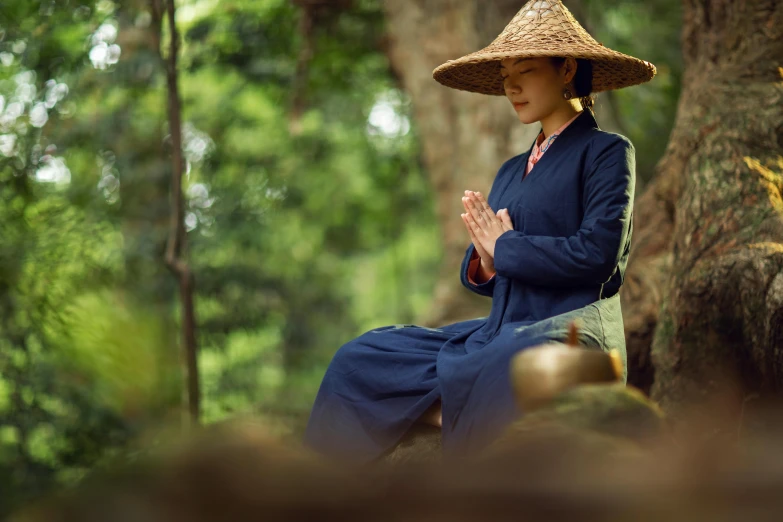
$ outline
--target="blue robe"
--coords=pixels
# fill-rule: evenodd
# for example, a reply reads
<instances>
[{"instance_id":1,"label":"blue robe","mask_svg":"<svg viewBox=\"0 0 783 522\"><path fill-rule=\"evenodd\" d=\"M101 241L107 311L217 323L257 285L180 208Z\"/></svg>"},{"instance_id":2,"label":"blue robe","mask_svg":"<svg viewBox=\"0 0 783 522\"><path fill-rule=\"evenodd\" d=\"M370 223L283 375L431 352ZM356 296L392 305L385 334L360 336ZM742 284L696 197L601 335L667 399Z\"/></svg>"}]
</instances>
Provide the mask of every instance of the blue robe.
<instances>
[{"instance_id":1,"label":"blue robe","mask_svg":"<svg viewBox=\"0 0 783 522\"><path fill-rule=\"evenodd\" d=\"M522 177L531 149L506 161L498 171L487 199L494 212L508 207L514 228L498 237L495 248L496 277L475 286L467 278L468 265L474 250L472 243L465 252L460 275L463 286L493 300L489 316L431 328L409 325L393 325L372 329L342 346L335 354L323 378L305 432L304 443L325 455L367 463L391 449L412 425L439 397L442 402L442 440L445 455L481 449L522 413L514 403L509 375L509 359L520 350L546 342L565 340L569 323L577 317L581 322L580 342L596 349L619 349L625 364L625 339L618 290L622 284L630 250L635 179L635 151L628 138L601 130L590 111L583 111L558 137L527 176Z\"/></svg>"}]
</instances>

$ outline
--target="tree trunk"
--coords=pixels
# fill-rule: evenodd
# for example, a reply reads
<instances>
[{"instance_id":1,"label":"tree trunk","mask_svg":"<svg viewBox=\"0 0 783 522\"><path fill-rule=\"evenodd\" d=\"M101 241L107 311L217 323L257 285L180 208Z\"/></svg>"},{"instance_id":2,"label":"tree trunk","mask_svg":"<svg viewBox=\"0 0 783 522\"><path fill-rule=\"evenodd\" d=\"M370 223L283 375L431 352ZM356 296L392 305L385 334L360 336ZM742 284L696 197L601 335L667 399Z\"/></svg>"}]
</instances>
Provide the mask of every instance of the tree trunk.
<instances>
[{"instance_id":1,"label":"tree trunk","mask_svg":"<svg viewBox=\"0 0 783 522\"><path fill-rule=\"evenodd\" d=\"M624 297L635 302L627 311L635 315L628 326L642 340L655 323L652 359L656 372L651 394L669 412L683 411L682 407L723 394L730 383L730 403L723 402L724 413L740 413L743 395L751 391L779 391L783 382L783 163L783 70L779 64L783 53L783 3L779 0L685 0L682 40L685 72L675 127L655 179L638 206L635 221L643 226L630 261L634 273ZM657 288L664 288L659 320L655 321ZM673 230L670 263L663 235ZM636 300L643 288L650 293L645 299Z\"/></svg>"},{"instance_id":2,"label":"tree trunk","mask_svg":"<svg viewBox=\"0 0 783 522\"><path fill-rule=\"evenodd\" d=\"M475 295L462 287L459 280L459 267L470 239L459 216L463 209L461 200L464 190L475 190L487 194L497 170L505 160L525 150L537 132L537 126L520 124L508 99L465 92L440 86L432 77L432 70L441 63L479 49L492 41L524 3L518 0L385 0L384 6L387 22L387 51L392 67L402 86L411 97L423 150L423 159L435 194L438 222L441 228L444 256L430 314L420 320L420 324L433 326L477 316L488 311L490 300Z\"/></svg>"},{"instance_id":3,"label":"tree trunk","mask_svg":"<svg viewBox=\"0 0 783 522\"><path fill-rule=\"evenodd\" d=\"M182 133L180 99L178 85L177 61L179 45L179 38L176 25L174 0L150 0L153 22L155 29L156 47L166 70L168 102L168 118L171 137L172 168L171 185L171 211L168 242L166 246L165 263L178 280L181 308L181 325L183 358L186 371L188 411L192 425L198 425L200 421L200 390L198 366L194 296L194 277L187 262L187 237L184 222L184 201L182 191L182 176L184 172L184 160L182 146ZM164 9L167 17L170 37L168 56L164 58L161 46L161 28Z\"/></svg>"}]
</instances>

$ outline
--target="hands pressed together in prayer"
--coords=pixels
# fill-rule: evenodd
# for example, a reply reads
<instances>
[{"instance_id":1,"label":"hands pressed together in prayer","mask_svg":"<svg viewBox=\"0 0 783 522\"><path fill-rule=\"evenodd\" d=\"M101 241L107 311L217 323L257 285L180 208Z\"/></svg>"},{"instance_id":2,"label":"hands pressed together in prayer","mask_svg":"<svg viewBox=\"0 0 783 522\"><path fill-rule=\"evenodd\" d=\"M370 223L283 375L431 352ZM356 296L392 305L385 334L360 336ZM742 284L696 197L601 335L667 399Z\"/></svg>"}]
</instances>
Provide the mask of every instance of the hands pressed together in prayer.
<instances>
[{"instance_id":1,"label":"hands pressed together in prayer","mask_svg":"<svg viewBox=\"0 0 783 522\"><path fill-rule=\"evenodd\" d=\"M514 228L507 209L502 209L495 213L480 193L466 190L465 195L462 199L466 212L461 215L477 253L481 259L481 264L488 272L494 272L494 256L496 240L505 232Z\"/></svg>"}]
</instances>

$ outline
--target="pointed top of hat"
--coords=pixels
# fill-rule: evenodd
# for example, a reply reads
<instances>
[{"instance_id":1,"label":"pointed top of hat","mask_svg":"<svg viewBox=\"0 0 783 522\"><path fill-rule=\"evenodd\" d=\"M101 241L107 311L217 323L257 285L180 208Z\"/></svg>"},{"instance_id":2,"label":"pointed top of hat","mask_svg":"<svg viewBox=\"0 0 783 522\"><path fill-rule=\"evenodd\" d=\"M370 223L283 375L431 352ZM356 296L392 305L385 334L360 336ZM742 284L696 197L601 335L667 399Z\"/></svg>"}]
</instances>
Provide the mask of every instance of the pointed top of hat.
<instances>
[{"instance_id":1,"label":"pointed top of hat","mask_svg":"<svg viewBox=\"0 0 783 522\"><path fill-rule=\"evenodd\" d=\"M643 83L652 79L657 71L653 64L610 49L595 40L578 22L560 0L529 0L518 12L491 44L480 50L442 64L433 71L434 79L446 86L462 90L493 95L504 95L503 83L500 73L500 61L506 58L541 57L569 57L589 59L593 67L592 92L606 91Z\"/></svg>"}]
</instances>

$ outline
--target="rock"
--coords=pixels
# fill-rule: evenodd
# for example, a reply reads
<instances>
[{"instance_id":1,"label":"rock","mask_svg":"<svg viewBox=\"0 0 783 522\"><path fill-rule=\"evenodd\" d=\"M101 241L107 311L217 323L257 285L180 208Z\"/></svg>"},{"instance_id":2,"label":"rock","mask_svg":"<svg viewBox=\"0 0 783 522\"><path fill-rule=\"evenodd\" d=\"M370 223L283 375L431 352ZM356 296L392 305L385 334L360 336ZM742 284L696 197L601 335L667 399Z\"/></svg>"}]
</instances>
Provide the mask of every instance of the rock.
<instances>
[{"instance_id":1,"label":"rock","mask_svg":"<svg viewBox=\"0 0 783 522\"><path fill-rule=\"evenodd\" d=\"M543 447L559 446L568 451L574 450L582 452L593 451L603 455L610 454L634 455L644 451L649 445L670 441L669 427L661 409L636 388L619 383L607 384L588 384L575 387L562 393L545 406L522 417L508 427L506 431L483 452L483 456L494 456L530 446Z\"/></svg>"},{"instance_id":2,"label":"rock","mask_svg":"<svg viewBox=\"0 0 783 522\"><path fill-rule=\"evenodd\" d=\"M414 462L439 462L441 459L441 432L439 428L427 424L419 423L413 426L405 435L401 441L388 453L379 460L387 464L404 464Z\"/></svg>"}]
</instances>

